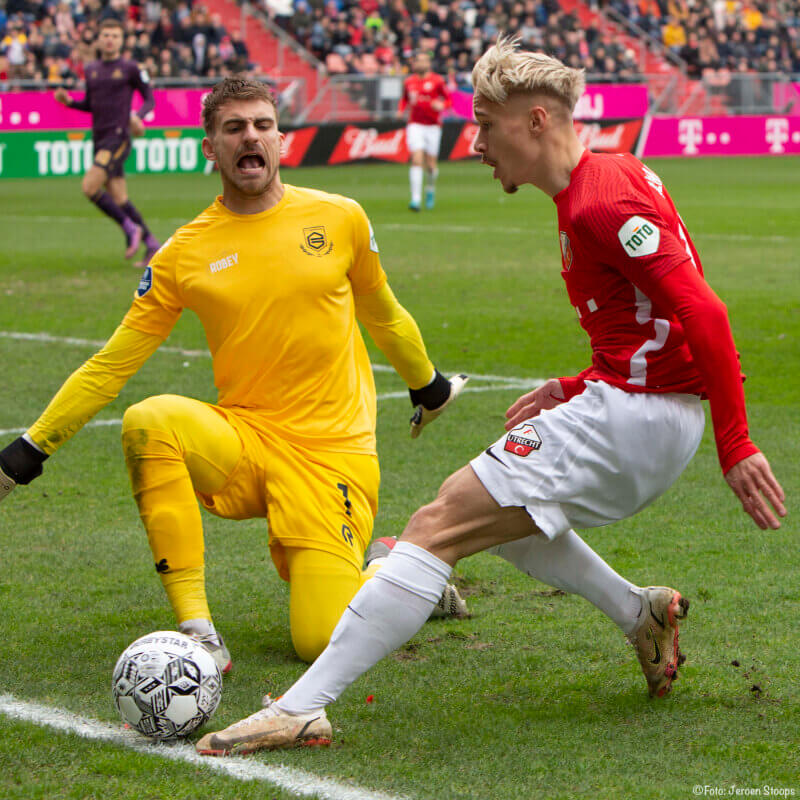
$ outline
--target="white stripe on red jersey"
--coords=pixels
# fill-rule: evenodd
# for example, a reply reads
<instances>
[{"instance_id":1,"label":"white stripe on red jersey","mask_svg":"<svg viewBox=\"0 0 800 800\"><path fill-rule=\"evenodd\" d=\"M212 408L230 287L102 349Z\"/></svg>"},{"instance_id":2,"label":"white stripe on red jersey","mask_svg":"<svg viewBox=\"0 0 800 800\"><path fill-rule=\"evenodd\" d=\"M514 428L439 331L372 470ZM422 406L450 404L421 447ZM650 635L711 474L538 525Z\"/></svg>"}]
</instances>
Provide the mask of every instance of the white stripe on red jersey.
<instances>
[{"instance_id":1,"label":"white stripe on red jersey","mask_svg":"<svg viewBox=\"0 0 800 800\"><path fill-rule=\"evenodd\" d=\"M600 380L631 392L671 392L700 394L709 398L720 460L724 471L757 450L748 435L741 373L725 307L704 281L701 262L685 226L657 175L630 154L615 155L593 154L586 150L572 173L568 187L554 197L558 212L564 278L571 301L592 344L592 365L576 377L560 379L567 399L582 390L586 380ZM690 334L691 348L683 328Z\"/></svg>"},{"instance_id":2,"label":"white stripe on red jersey","mask_svg":"<svg viewBox=\"0 0 800 800\"><path fill-rule=\"evenodd\" d=\"M702 275L699 257L670 198L656 174L632 155L593 154L586 150L573 172L569 186L555 197L564 265L563 275L571 302L579 314L580 324L589 333L593 354L592 368L582 377L599 379L631 391L702 393L704 388L685 341L681 325L669 310L654 307L647 288L676 266L689 259Z\"/></svg>"}]
</instances>

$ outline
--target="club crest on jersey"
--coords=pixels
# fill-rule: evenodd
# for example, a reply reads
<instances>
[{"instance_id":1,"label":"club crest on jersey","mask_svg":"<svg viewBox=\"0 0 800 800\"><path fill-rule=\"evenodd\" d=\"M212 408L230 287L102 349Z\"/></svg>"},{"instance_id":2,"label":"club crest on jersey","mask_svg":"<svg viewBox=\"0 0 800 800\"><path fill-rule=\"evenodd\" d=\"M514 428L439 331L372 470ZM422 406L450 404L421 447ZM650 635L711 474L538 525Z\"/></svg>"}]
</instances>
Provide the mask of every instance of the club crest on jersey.
<instances>
[{"instance_id":1,"label":"club crest on jersey","mask_svg":"<svg viewBox=\"0 0 800 800\"><path fill-rule=\"evenodd\" d=\"M542 441L535 428L530 422L524 422L517 426L507 435L504 450L512 454L522 457L526 457L532 452L540 449Z\"/></svg>"},{"instance_id":2,"label":"club crest on jersey","mask_svg":"<svg viewBox=\"0 0 800 800\"><path fill-rule=\"evenodd\" d=\"M308 255L312 255L320 257L329 254L333 248L333 243L329 242L326 231L325 226L315 226L304 228L303 231L304 243L300 245L301 250Z\"/></svg>"},{"instance_id":3,"label":"club crest on jersey","mask_svg":"<svg viewBox=\"0 0 800 800\"><path fill-rule=\"evenodd\" d=\"M123 75L122 71L118 68L116 68L112 73L111 78L114 79L120 79L124 76Z\"/></svg>"},{"instance_id":4,"label":"club crest on jersey","mask_svg":"<svg viewBox=\"0 0 800 800\"><path fill-rule=\"evenodd\" d=\"M564 231L560 231L559 235L562 254L562 259L565 271L567 271L571 268L573 259L573 254L569 238Z\"/></svg>"},{"instance_id":5,"label":"club crest on jersey","mask_svg":"<svg viewBox=\"0 0 800 800\"><path fill-rule=\"evenodd\" d=\"M137 297L143 297L152 287L152 268L147 265L140 279L135 295Z\"/></svg>"},{"instance_id":6,"label":"club crest on jersey","mask_svg":"<svg viewBox=\"0 0 800 800\"><path fill-rule=\"evenodd\" d=\"M660 241L660 229L654 224L639 216L633 216L627 220L618 232L618 238L626 253L632 257L638 257L654 254L658 249Z\"/></svg>"}]
</instances>

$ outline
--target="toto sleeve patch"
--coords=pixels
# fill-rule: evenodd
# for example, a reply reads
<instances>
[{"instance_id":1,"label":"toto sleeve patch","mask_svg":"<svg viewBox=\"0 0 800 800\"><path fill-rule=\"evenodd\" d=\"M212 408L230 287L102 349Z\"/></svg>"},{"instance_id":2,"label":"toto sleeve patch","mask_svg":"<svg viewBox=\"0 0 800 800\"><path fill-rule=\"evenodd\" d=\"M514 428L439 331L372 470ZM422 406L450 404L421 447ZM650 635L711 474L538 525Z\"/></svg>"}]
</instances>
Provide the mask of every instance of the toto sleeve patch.
<instances>
[{"instance_id":1,"label":"toto sleeve patch","mask_svg":"<svg viewBox=\"0 0 800 800\"><path fill-rule=\"evenodd\" d=\"M658 250L660 239L660 230L655 224L639 216L633 216L626 221L618 231L618 238L626 253L632 257L638 257L655 254Z\"/></svg>"}]
</instances>

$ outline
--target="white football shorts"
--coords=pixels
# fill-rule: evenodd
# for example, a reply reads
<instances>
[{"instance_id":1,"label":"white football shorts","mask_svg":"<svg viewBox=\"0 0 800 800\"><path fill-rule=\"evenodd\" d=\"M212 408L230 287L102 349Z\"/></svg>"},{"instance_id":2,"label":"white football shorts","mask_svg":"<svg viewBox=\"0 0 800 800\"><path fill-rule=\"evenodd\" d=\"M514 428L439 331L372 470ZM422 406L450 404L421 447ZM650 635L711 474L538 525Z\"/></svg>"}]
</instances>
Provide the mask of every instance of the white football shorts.
<instances>
[{"instance_id":1,"label":"white football shorts","mask_svg":"<svg viewBox=\"0 0 800 800\"><path fill-rule=\"evenodd\" d=\"M686 467L699 446L706 420L699 396L683 394L630 393L600 381L590 381L582 394L515 427L469 463L481 482L500 506L524 507L539 528L550 540L570 529L599 527L630 516L647 506L669 488Z\"/></svg>"},{"instance_id":2,"label":"white football shorts","mask_svg":"<svg viewBox=\"0 0 800 800\"><path fill-rule=\"evenodd\" d=\"M426 125L418 123L409 123L406 127L406 139L407 147L410 153L422 151L432 156L438 157L439 153L442 133L442 127L438 125Z\"/></svg>"}]
</instances>

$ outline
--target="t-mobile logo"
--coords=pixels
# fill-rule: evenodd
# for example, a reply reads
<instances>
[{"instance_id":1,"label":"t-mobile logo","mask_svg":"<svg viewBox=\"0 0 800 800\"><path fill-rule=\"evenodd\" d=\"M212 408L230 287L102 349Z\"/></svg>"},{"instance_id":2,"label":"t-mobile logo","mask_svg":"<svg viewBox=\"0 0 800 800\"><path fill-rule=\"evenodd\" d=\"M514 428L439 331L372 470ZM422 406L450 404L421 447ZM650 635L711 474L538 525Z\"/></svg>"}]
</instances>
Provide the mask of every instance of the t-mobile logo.
<instances>
[{"instance_id":1,"label":"t-mobile logo","mask_svg":"<svg viewBox=\"0 0 800 800\"><path fill-rule=\"evenodd\" d=\"M688 118L679 121L679 126L678 141L683 147L683 154L688 155L695 155L699 152L697 145L703 141L703 123L701 119L696 119Z\"/></svg>"},{"instance_id":2,"label":"t-mobile logo","mask_svg":"<svg viewBox=\"0 0 800 800\"><path fill-rule=\"evenodd\" d=\"M789 141L789 120L781 118L768 118L765 123L765 140L770 146L770 152L775 154L784 153L785 149L784 145Z\"/></svg>"}]
</instances>

